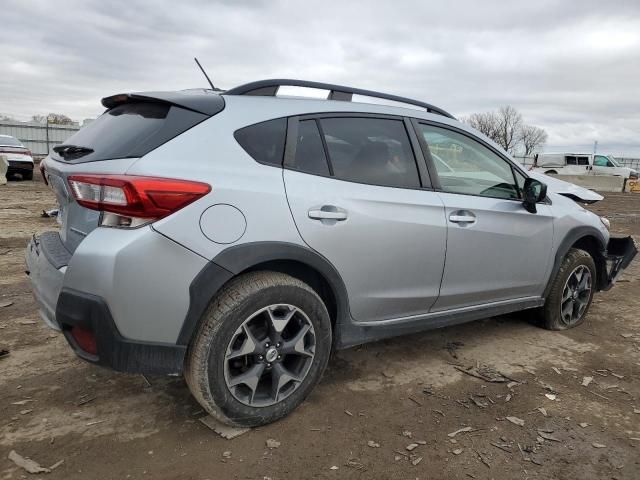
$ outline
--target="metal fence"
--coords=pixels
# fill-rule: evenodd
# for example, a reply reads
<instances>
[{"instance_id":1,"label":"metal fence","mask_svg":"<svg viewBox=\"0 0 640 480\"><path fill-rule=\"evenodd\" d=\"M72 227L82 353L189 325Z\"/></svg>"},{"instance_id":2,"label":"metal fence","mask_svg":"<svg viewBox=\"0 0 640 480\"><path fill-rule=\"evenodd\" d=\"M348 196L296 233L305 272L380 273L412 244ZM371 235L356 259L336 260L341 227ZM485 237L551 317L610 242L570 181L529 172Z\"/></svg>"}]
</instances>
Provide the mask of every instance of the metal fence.
<instances>
[{"instance_id":1,"label":"metal fence","mask_svg":"<svg viewBox=\"0 0 640 480\"><path fill-rule=\"evenodd\" d=\"M640 170L640 158L633 158L625 157L619 158L621 157L616 157L616 160L620 162L623 166L631 168L637 171Z\"/></svg>"},{"instance_id":2,"label":"metal fence","mask_svg":"<svg viewBox=\"0 0 640 480\"><path fill-rule=\"evenodd\" d=\"M81 128L79 126L69 125L62 125L44 124L33 122L0 121L0 134L10 135L20 140L26 148L30 149L34 157L45 157L53 147L62 143Z\"/></svg>"}]
</instances>

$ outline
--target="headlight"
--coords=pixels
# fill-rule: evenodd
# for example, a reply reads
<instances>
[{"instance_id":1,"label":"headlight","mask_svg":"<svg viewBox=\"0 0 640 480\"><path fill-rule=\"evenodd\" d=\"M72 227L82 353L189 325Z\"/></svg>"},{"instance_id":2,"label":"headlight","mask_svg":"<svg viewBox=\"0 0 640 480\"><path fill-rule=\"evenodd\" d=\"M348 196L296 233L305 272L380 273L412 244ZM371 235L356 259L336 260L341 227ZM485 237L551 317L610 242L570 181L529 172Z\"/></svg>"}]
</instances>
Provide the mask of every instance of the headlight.
<instances>
[{"instance_id":1,"label":"headlight","mask_svg":"<svg viewBox=\"0 0 640 480\"><path fill-rule=\"evenodd\" d=\"M607 230L610 230L610 221L606 218L604 217L600 217L600 219L601 223L605 226Z\"/></svg>"}]
</instances>

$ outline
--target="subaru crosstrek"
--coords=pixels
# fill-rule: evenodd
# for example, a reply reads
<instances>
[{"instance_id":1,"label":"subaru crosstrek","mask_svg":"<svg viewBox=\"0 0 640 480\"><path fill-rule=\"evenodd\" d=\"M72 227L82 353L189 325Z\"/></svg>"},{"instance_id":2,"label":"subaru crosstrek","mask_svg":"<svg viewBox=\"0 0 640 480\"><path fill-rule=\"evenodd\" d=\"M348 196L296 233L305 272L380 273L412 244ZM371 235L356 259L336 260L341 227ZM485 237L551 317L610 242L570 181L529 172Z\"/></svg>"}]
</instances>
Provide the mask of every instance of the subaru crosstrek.
<instances>
[{"instance_id":1,"label":"subaru crosstrek","mask_svg":"<svg viewBox=\"0 0 640 480\"><path fill-rule=\"evenodd\" d=\"M578 204L603 198L585 189L523 169L493 142L433 105L384 93L298 80L271 80L251 83L220 94L209 90L120 94L102 99L107 111L52 152L42 163L43 176L58 197L60 229L32 237L26 253L29 276L43 320L61 331L77 355L90 362L124 372L184 375L194 396L210 414L231 425L253 426L272 422L296 408L319 381L332 351L374 340L529 309L543 327L559 331L582 323L596 291L609 289L637 252L632 238L609 238L608 223ZM326 98L293 98L282 95L291 86L324 90Z\"/></svg>"}]
</instances>

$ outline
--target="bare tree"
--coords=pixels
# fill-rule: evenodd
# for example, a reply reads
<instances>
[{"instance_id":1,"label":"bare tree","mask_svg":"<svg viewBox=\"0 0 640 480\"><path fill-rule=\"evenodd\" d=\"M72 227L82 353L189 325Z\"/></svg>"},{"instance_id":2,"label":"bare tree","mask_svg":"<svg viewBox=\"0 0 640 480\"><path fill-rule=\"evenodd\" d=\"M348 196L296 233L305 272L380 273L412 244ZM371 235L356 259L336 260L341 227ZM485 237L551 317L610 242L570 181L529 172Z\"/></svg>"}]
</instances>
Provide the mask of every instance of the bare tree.
<instances>
[{"instance_id":1,"label":"bare tree","mask_svg":"<svg viewBox=\"0 0 640 480\"><path fill-rule=\"evenodd\" d=\"M475 113L462 121L474 128L493 140L496 141L498 130L498 118L495 112L487 112L483 113Z\"/></svg>"},{"instance_id":2,"label":"bare tree","mask_svg":"<svg viewBox=\"0 0 640 480\"><path fill-rule=\"evenodd\" d=\"M69 117L63 114L51 113L48 115L49 123L51 124L66 125L70 125L74 123Z\"/></svg>"},{"instance_id":3,"label":"bare tree","mask_svg":"<svg viewBox=\"0 0 640 480\"><path fill-rule=\"evenodd\" d=\"M525 156L529 156L539 150L543 146L547 139L547 134L542 128L524 124L522 116L514 107L508 105L499 108L496 112L475 113L462 120L494 141L510 154L514 154L516 151L523 152Z\"/></svg>"},{"instance_id":4,"label":"bare tree","mask_svg":"<svg viewBox=\"0 0 640 480\"><path fill-rule=\"evenodd\" d=\"M548 137L546 132L544 129L530 125L523 125L520 131L520 142L522 146L524 157L529 156L539 151L546 142Z\"/></svg>"},{"instance_id":5,"label":"bare tree","mask_svg":"<svg viewBox=\"0 0 640 480\"><path fill-rule=\"evenodd\" d=\"M42 115L40 114L36 115L32 115L31 119L33 122L54 124L59 125L70 125L74 124L73 120L67 116L63 114L55 113L50 113L47 115Z\"/></svg>"},{"instance_id":6,"label":"bare tree","mask_svg":"<svg viewBox=\"0 0 640 480\"><path fill-rule=\"evenodd\" d=\"M513 107L508 105L500 108L497 113L498 120L496 137L493 139L507 152L511 154L517 149L520 139L520 132L523 124L521 114Z\"/></svg>"}]
</instances>

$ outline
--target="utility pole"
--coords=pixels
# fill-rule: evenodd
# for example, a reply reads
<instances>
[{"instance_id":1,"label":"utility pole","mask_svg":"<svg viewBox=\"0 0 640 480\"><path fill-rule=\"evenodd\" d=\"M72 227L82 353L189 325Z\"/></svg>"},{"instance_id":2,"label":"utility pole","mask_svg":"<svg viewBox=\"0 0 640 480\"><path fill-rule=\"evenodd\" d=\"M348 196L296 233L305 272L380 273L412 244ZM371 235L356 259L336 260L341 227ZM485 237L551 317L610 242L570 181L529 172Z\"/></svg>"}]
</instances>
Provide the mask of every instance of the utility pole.
<instances>
[{"instance_id":1,"label":"utility pole","mask_svg":"<svg viewBox=\"0 0 640 480\"><path fill-rule=\"evenodd\" d=\"M49 155L49 114L47 114L46 119L46 155Z\"/></svg>"},{"instance_id":2,"label":"utility pole","mask_svg":"<svg viewBox=\"0 0 640 480\"><path fill-rule=\"evenodd\" d=\"M596 139L594 142L593 153L596 154L597 152L597 148L598 142Z\"/></svg>"}]
</instances>

